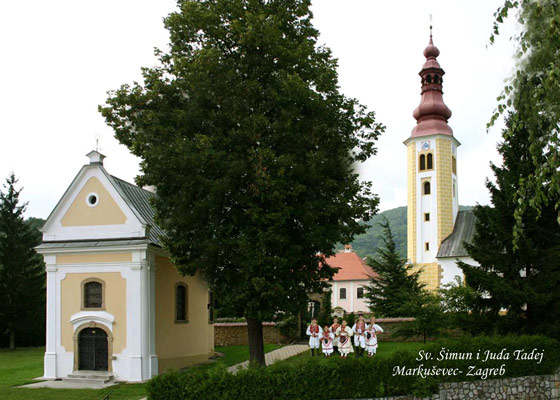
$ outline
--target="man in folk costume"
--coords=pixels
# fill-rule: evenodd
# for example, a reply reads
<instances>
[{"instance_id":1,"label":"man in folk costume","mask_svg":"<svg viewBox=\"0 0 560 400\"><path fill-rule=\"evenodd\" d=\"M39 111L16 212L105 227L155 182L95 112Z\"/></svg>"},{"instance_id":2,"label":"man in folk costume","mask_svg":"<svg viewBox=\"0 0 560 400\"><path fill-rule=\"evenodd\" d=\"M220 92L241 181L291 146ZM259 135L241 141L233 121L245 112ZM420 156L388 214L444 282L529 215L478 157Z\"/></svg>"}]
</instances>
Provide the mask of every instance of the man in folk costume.
<instances>
[{"instance_id":1,"label":"man in folk costume","mask_svg":"<svg viewBox=\"0 0 560 400\"><path fill-rule=\"evenodd\" d=\"M323 333L321 337L321 341L322 351L325 356L328 357L333 353L333 347L334 335L330 330L329 326L325 324L324 328Z\"/></svg>"},{"instance_id":2,"label":"man in folk costume","mask_svg":"<svg viewBox=\"0 0 560 400\"><path fill-rule=\"evenodd\" d=\"M378 345L377 334L383 332L383 330L380 326L375 323L375 318L373 315L370 319L370 322L366 329L365 336L366 349L370 358L377 353L376 352Z\"/></svg>"},{"instance_id":3,"label":"man in folk costume","mask_svg":"<svg viewBox=\"0 0 560 400\"><path fill-rule=\"evenodd\" d=\"M333 349L335 353L338 351L338 344L339 346L338 337L336 334L337 330L340 326L338 318L335 317L333 320L333 324L331 325L330 330L335 336L334 335L333 345Z\"/></svg>"},{"instance_id":4,"label":"man in folk costume","mask_svg":"<svg viewBox=\"0 0 560 400\"><path fill-rule=\"evenodd\" d=\"M323 332L322 328L317 324L317 319L313 317L311 324L308 326L306 334L310 337L309 341L309 345L311 349L311 354L313 357L315 353L315 349L319 350L320 342L320 337L322 336Z\"/></svg>"},{"instance_id":5,"label":"man in folk costume","mask_svg":"<svg viewBox=\"0 0 560 400\"><path fill-rule=\"evenodd\" d=\"M366 324L363 315L360 314L358 320L352 328L354 335L354 344L356 347L356 356L361 357L365 348L365 338Z\"/></svg>"},{"instance_id":6,"label":"man in folk costume","mask_svg":"<svg viewBox=\"0 0 560 400\"><path fill-rule=\"evenodd\" d=\"M351 328L347 326L347 322L343 319L342 324L336 331L336 336L338 336L339 346L339 351L341 355L341 358L346 358L348 354L354 352L351 342L351 337L353 333Z\"/></svg>"}]
</instances>

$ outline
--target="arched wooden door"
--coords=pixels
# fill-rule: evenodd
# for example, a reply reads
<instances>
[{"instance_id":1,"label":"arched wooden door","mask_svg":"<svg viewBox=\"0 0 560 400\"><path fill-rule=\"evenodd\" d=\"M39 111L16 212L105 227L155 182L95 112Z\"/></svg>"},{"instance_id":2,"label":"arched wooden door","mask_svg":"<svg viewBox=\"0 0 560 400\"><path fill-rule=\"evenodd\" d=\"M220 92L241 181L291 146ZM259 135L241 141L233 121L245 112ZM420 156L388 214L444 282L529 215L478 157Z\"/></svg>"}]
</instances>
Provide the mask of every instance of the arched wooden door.
<instances>
[{"instance_id":1,"label":"arched wooden door","mask_svg":"<svg viewBox=\"0 0 560 400\"><path fill-rule=\"evenodd\" d=\"M79 334L78 340L79 356L79 370L108 371L108 341L106 332L104 330L97 328L84 328Z\"/></svg>"}]
</instances>

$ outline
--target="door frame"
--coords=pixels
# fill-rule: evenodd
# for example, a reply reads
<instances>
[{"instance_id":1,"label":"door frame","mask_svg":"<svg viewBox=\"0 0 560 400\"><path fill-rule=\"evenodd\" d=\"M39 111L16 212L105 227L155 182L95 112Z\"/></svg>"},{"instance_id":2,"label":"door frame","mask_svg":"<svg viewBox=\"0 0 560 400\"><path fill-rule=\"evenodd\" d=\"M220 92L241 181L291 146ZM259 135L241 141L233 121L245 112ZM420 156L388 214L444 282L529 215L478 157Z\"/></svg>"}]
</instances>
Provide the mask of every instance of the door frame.
<instances>
[{"instance_id":1,"label":"door frame","mask_svg":"<svg viewBox=\"0 0 560 400\"><path fill-rule=\"evenodd\" d=\"M105 325L93 321L80 325L75 331L73 336L74 348L74 363L73 370L78 372L79 364L79 335L81 331L87 328L91 328L100 329L104 331L107 335L107 345L108 351L107 362L107 372L112 372L113 370L112 366L113 344L113 336L111 331Z\"/></svg>"}]
</instances>

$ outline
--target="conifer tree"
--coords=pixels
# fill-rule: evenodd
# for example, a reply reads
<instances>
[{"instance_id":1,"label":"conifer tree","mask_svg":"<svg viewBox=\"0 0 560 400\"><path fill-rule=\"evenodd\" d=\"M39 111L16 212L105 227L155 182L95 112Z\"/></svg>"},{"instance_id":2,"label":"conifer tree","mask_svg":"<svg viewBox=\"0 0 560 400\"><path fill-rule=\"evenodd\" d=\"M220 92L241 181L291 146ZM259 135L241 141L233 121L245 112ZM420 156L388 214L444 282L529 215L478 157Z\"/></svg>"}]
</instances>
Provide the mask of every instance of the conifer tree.
<instances>
[{"instance_id":1,"label":"conifer tree","mask_svg":"<svg viewBox=\"0 0 560 400\"><path fill-rule=\"evenodd\" d=\"M369 304L370 309L380 316L391 317L411 316L412 311L410 305L420 302L424 284L419 282L420 271L413 271L414 267L410 265L398 254L393 236L388 220L386 218L380 224L384 232L383 247L377 249L377 257L368 259L368 265L379 275L372 278L364 294Z\"/></svg>"},{"instance_id":2,"label":"conifer tree","mask_svg":"<svg viewBox=\"0 0 560 400\"><path fill-rule=\"evenodd\" d=\"M476 232L473 242L466 246L470 256L481 265L474 267L461 263L468 285L484 295L476 297L475 311L487 314L481 330L486 329L518 333L539 333L560 337L560 237L560 225L556 222L557 211L554 207L560 199L554 197L543 203L540 213L529 207L522 216L523 231L518 237L516 248L513 242L516 219L515 212L518 202L516 194L523 181L535 171L534 162L545 162L546 156L543 152L535 161L528 132L511 114L506 122L503 141L497 147L503 158L502 166L491 165L496 182L487 181L486 185L490 192L492 206L476 206L474 210L476 218ZM499 318L500 311L506 309L508 314Z\"/></svg>"},{"instance_id":3,"label":"conifer tree","mask_svg":"<svg viewBox=\"0 0 560 400\"><path fill-rule=\"evenodd\" d=\"M19 333L33 329L35 325L40 324L44 319L44 263L42 257L35 252L34 247L39 244L40 239L35 231L29 224L25 222L23 216L27 203L21 204L19 198L21 191L15 188L17 181L13 172L7 179L4 185L4 191L0 191L0 329L9 335L9 348L14 349L16 345L16 338Z\"/></svg>"}]
</instances>

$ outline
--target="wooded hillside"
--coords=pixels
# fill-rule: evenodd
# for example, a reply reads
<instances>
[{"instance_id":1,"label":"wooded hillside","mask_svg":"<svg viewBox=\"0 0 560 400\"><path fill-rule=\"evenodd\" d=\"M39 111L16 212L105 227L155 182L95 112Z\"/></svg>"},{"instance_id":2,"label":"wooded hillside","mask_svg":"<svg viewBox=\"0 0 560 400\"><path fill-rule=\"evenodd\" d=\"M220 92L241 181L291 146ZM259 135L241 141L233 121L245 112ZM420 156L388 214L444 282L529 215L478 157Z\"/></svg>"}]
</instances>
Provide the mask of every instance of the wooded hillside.
<instances>
[{"instance_id":1,"label":"wooded hillside","mask_svg":"<svg viewBox=\"0 0 560 400\"><path fill-rule=\"evenodd\" d=\"M352 244L353 249L362 257L374 256L378 247L381 243L382 229L379 224L384 216L388 219L399 254L404 258L406 257L407 237L407 207L403 206L382 212L377 215L368 223L370 226L365 234L356 237ZM460 206L460 210L470 210L474 206Z\"/></svg>"}]
</instances>

